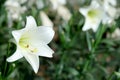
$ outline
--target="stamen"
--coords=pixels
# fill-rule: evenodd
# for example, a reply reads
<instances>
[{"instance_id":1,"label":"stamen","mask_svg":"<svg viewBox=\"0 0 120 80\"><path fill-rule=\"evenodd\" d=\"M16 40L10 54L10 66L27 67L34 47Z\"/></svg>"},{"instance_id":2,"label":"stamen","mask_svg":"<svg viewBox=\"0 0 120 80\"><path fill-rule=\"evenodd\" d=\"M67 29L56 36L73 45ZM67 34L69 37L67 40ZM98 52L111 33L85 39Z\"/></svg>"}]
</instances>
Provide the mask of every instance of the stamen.
<instances>
[{"instance_id":1,"label":"stamen","mask_svg":"<svg viewBox=\"0 0 120 80\"><path fill-rule=\"evenodd\" d=\"M29 37L25 35L23 35L20 40L19 43L21 47L30 53L37 53L38 51L38 49L33 46L29 43Z\"/></svg>"},{"instance_id":2,"label":"stamen","mask_svg":"<svg viewBox=\"0 0 120 80\"><path fill-rule=\"evenodd\" d=\"M25 47L28 48L29 48L29 47L28 43Z\"/></svg>"},{"instance_id":3,"label":"stamen","mask_svg":"<svg viewBox=\"0 0 120 80\"><path fill-rule=\"evenodd\" d=\"M32 49L34 50L29 50L33 53L36 53L38 51L37 48Z\"/></svg>"}]
</instances>

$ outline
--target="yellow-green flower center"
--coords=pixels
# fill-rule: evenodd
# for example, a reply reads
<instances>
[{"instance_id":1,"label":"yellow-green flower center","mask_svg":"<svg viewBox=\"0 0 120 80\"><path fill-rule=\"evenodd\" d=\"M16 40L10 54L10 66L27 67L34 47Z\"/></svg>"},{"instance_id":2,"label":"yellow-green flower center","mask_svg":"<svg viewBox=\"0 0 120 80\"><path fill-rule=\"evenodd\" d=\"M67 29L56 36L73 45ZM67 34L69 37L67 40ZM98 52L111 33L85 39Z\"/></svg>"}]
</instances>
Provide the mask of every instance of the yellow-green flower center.
<instances>
[{"instance_id":1,"label":"yellow-green flower center","mask_svg":"<svg viewBox=\"0 0 120 80\"><path fill-rule=\"evenodd\" d=\"M101 11L97 9L92 9L88 11L87 16L89 20L93 23L95 23L99 20L100 20L102 15L103 15Z\"/></svg>"},{"instance_id":2,"label":"yellow-green flower center","mask_svg":"<svg viewBox=\"0 0 120 80\"><path fill-rule=\"evenodd\" d=\"M100 11L96 9L91 9L93 10L88 11L88 16L92 18L93 18L97 17L100 13Z\"/></svg>"},{"instance_id":3,"label":"yellow-green flower center","mask_svg":"<svg viewBox=\"0 0 120 80\"><path fill-rule=\"evenodd\" d=\"M37 53L38 51L38 49L33 46L30 42L30 37L28 35L24 34L25 35L22 35L19 41L19 44L21 48L29 52L30 53Z\"/></svg>"}]
</instances>

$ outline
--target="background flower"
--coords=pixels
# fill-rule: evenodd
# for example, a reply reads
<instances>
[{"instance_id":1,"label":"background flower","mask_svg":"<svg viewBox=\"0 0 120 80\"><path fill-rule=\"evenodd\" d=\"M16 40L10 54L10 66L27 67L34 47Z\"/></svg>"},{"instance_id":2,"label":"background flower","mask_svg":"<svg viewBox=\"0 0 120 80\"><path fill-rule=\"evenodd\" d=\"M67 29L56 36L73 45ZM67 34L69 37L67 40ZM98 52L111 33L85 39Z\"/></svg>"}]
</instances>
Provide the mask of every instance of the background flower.
<instances>
[{"instance_id":1,"label":"background flower","mask_svg":"<svg viewBox=\"0 0 120 80\"><path fill-rule=\"evenodd\" d=\"M79 11L84 15L85 19L85 23L82 29L84 31L88 30L88 29L92 28L94 32L96 32L99 26L100 22L106 22L107 20L107 15L104 10L99 4L97 1L93 0L91 3L91 5L86 8L80 8Z\"/></svg>"}]
</instances>

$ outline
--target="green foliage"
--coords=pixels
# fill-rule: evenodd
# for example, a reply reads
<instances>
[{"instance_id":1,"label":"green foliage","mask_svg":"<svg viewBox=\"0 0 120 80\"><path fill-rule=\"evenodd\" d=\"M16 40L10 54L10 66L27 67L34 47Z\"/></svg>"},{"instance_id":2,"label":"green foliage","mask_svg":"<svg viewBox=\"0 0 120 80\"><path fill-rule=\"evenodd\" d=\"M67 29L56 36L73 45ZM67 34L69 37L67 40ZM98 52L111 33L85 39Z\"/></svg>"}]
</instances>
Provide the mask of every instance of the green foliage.
<instances>
[{"instance_id":1,"label":"green foliage","mask_svg":"<svg viewBox=\"0 0 120 80\"><path fill-rule=\"evenodd\" d=\"M62 20L57 16L56 12L49 14L49 5L47 5L46 9L45 9L49 16L51 18L55 25L56 34L55 37L56 37L50 44L50 46L54 49L55 53L54 52L54 57L50 59L48 58L44 58L40 57L40 68L38 73L36 75L33 71L31 67L24 58L21 59L12 63L8 63L6 60L7 57L11 55L15 52L16 48L15 44L11 41L13 38L11 34L11 31L23 28L22 21L18 21L14 22L12 27L8 27L7 13L4 6L3 5L0 9L0 80L120 80L120 39L116 40L114 38L108 37L107 36L108 33L112 34L115 30L116 28L120 27L120 18L118 18L115 22L117 23L108 28L108 24L105 25L101 23L98 29L95 34L92 30L85 31L81 31L84 24L85 20L83 16L77 11L73 12L71 19L67 22L66 22ZM25 21L25 16L30 15L34 16L37 21L37 24L41 24L39 13L40 10L37 10L36 7L33 7L29 9L29 11L22 15L22 20ZM4 1L0 1L0 5L2 2L2 5ZM86 1L89 2L89 0Z\"/></svg>"}]
</instances>

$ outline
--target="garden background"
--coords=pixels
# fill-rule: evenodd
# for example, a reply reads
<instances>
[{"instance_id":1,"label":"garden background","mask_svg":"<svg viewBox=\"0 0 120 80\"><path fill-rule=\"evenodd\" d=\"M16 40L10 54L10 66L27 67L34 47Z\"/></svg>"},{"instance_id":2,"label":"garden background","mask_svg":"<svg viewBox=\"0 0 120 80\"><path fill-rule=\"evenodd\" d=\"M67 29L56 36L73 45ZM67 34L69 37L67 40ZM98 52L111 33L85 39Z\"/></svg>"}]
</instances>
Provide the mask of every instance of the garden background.
<instances>
[{"instance_id":1,"label":"garden background","mask_svg":"<svg viewBox=\"0 0 120 80\"><path fill-rule=\"evenodd\" d=\"M93 28L83 31L83 27L86 21L86 17L80 11L80 9L85 7L85 8L90 6L93 0L0 0L0 80L120 80L120 25L120 1L118 0L114 0L112 1L117 1L115 5L111 2L112 0L105 0L109 3L110 8L106 12L109 17L109 13L113 13L115 12L111 10L112 8L117 11L116 12L112 17L110 16L111 21L107 23L103 24L103 22L101 21L96 31L93 30ZM40 59L40 63L39 70L37 74L35 74L32 68L28 62L23 58L11 63L7 62L6 59L14 53L16 49L16 44L12 41L14 41L14 39L11 33L13 30L17 30L21 29L25 27L26 19L26 17L30 15L34 17L37 23L37 25L46 26L52 26L55 32L54 39L50 42L49 46L54 50L54 53L52 58L43 57L39 57ZM101 1L101 7L105 8L102 3L104 3L104 0L96 0L99 4ZM92 24L87 24L90 25Z\"/></svg>"}]
</instances>

